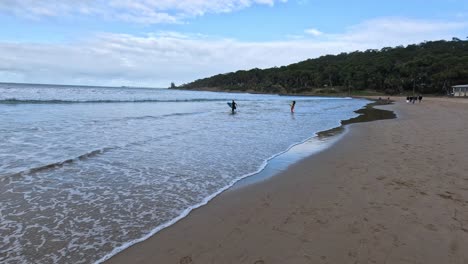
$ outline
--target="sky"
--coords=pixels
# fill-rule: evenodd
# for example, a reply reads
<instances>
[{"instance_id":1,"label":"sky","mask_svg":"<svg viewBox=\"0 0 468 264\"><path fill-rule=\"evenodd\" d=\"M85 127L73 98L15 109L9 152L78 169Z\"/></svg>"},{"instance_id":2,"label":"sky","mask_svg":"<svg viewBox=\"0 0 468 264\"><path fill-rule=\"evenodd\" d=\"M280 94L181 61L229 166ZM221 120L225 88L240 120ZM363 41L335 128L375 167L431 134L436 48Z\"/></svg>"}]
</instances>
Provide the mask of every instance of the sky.
<instances>
[{"instance_id":1,"label":"sky","mask_svg":"<svg viewBox=\"0 0 468 264\"><path fill-rule=\"evenodd\" d=\"M177 85L221 73L256 68L266 68L285 65L322 55L411 44L440 39L451 40L453 36L465 40L468 36L468 0L394 0L390 1L362 0L162 0L0 0L0 82L13 82L113 86L168 87L172 81Z\"/></svg>"}]
</instances>

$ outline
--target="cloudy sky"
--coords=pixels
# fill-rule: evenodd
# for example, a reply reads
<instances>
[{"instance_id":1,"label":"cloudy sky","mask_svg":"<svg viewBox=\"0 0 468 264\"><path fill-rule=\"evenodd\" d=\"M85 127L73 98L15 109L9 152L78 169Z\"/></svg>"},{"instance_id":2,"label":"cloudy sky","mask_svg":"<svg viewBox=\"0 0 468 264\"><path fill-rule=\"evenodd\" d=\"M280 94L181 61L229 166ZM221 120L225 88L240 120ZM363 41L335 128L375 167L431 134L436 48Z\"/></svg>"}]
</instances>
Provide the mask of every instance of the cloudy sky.
<instances>
[{"instance_id":1,"label":"cloudy sky","mask_svg":"<svg viewBox=\"0 0 468 264\"><path fill-rule=\"evenodd\" d=\"M244 69L274 67L328 54L418 43L422 41L468 37L468 0L396 0L388 1L364 0L151 0L0 0L0 82L15 82L94 85L168 87L171 81L180 84L211 75Z\"/></svg>"}]
</instances>

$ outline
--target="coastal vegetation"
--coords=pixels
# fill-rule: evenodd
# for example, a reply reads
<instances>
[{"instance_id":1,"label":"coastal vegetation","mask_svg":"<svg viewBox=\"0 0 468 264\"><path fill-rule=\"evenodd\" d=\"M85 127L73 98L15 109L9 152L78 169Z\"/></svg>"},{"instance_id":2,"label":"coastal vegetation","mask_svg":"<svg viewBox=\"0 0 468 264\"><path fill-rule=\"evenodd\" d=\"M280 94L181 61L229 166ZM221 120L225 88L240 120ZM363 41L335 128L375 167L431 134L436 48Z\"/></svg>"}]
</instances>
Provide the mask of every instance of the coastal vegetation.
<instances>
[{"instance_id":1,"label":"coastal vegetation","mask_svg":"<svg viewBox=\"0 0 468 264\"><path fill-rule=\"evenodd\" d=\"M197 80L174 88L182 89L253 92L264 93L297 94L363 93L367 91L389 94L429 93L434 94L448 94L452 85L468 83L468 41L454 38L450 41L430 41L406 46L386 47L379 50L373 49L324 56L314 59L310 59L286 66L263 69L242 70L230 73L220 74L207 78Z\"/></svg>"}]
</instances>

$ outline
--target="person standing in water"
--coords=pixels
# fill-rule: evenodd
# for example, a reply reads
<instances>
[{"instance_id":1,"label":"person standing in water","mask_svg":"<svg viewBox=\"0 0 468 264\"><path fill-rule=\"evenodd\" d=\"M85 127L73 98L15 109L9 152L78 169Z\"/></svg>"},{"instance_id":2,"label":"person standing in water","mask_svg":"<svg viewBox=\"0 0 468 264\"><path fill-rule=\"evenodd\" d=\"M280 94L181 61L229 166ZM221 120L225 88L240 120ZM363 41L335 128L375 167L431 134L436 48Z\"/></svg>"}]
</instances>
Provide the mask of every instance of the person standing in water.
<instances>
[{"instance_id":1,"label":"person standing in water","mask_svg":"<svg viewBox=\"0 0 468 264\"><path fill-rule=\"evenodd\" d=\"M295 107L296 101L292 101L291 108L291 113L294 113L294 109Z\"/></svg>"},{"instance_id":2,"label":"person standing in water","mask_svg":"<svg viewBox=\"0 0 468 264\"><path fill-rule=\"evenodd\" d=\"M231 105L231 107L233 115L237 107L237 105L233 99Z\"/></svg>"}]
</instances>

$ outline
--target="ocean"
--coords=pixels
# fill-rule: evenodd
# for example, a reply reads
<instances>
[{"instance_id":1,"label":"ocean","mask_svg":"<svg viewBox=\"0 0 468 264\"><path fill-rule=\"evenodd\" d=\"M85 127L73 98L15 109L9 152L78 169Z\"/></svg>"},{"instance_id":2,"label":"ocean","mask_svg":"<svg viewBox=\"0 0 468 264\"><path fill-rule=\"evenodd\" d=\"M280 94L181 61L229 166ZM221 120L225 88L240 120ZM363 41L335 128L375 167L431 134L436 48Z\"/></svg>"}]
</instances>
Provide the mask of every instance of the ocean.
<instances>
[{"instance_id":1,"label":"ocean","mask_svg":"<svg viewBox=\"0 0 468 264\"><path fill-rule=\"evenodd\" d=\"M307 140L314 140L316 133L339 126L341 121L358 115L353 112L369 103L362 99L310 97L188 91L162 89L67 86L22 84L0 84L0 263L96 263L104 260L132 244L144 239L188 214L193 209L205 203L241 179L262 171L272 158ZM238 104L237 112L233 115L227 103L234 99ZM289 105L293 99L296 103L296 113L290 114Z\"/></svg>"}]
</instances>

